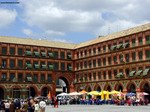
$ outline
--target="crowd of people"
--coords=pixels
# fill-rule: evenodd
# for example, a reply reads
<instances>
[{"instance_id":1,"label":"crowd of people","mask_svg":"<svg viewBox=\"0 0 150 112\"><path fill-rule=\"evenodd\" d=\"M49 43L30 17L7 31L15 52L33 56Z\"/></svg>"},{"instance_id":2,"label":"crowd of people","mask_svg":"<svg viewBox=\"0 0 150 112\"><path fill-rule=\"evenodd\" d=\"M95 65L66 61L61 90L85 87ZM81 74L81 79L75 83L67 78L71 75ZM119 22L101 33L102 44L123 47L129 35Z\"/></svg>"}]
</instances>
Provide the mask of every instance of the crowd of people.
<instances>
[{"instance_id":1,"label":"crowd of people","mask_svg":"<svg viewBox=\"0 0 150 112\"><path fill-rule=\"evenodd\" d=\"M45 112L46 104L46 103L43 99L39 100L37 99L31 98L29 99L14 99L4 100L0 101L0 112Z\"/></svg>"}]
</instances>

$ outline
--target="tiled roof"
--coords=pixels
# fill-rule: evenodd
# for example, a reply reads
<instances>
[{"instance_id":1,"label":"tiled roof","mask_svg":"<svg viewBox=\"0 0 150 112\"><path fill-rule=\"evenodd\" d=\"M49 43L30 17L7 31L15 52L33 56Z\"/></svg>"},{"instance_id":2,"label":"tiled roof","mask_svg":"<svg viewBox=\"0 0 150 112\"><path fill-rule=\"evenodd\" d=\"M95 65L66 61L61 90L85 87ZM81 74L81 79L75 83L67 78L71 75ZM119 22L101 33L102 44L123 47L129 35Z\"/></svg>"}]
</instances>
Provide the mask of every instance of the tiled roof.
<instances>
[{"instance_id":1,"label":"tiled roof","mask_svg":"<svg viewBox=\"0 0 150 112\"><path fill-rule=\"evenodd\" d=\"M120 38L118 37L122 37L132 34L137 33L143 31L150 30L150 23L149 23L147 24L146 24L132 28L122 31L112 34L102 37L97 38L89 41L78 44L75 48L75 49L87 46L98 43L106 41L113 39Z\"/></svg>"},{"instance_id":2,"label":"tiled roof","mask_svg":"<svg viewBox=\"0 0 150 112\"><path fill-rule=\"evenodd\" d=\"M0 36L0 42L9 43L17 44L28 45L42 46L49 47L63 48L68 49L74 49L74 48L76 44L67 43L59 42L44 40L36 40L28 38L20 38L12 37Z\"/></svg>"}]
</instances>

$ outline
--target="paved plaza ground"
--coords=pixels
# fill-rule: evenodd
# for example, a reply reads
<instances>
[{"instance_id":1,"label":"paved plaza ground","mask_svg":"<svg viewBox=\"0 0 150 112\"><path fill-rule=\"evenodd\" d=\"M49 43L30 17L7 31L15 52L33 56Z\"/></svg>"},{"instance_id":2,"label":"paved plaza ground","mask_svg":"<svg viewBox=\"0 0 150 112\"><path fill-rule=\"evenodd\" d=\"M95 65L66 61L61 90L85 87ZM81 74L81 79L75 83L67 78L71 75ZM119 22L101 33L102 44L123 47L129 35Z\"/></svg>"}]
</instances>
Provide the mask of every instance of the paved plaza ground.
<instances>
[{"instance_id":1,"label":"paved plaza ground","mask_svg":"<svg viewBox=\"0 0 150 112\"><path fill-rule=\"evenodd\" d=\"M146 106L130 106L124 105L126 106L109 105L59 105L59 107L57 108L55 108L51 106L47 106L46 108L46 112L150 112L150 105Z\"/></svg>"}]
</instances>

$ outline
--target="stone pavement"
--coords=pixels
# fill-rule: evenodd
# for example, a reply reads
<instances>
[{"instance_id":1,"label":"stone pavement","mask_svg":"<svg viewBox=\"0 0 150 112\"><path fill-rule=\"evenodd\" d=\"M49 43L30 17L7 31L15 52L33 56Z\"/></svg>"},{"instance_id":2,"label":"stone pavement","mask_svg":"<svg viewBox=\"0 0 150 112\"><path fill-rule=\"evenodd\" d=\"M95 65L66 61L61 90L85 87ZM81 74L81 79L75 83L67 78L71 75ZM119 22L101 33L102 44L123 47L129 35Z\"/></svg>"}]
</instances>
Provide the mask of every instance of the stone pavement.
<instances>
[{"instance_id":1,"label":"stone pavement","mask_svg":"<svg viewBox=\"0 0 150 112\"><path fill-rule=\"evenodd\" d=\"M57 108L55 108L51 106L47 106L46 108L46 112L150 112L150 105L146 106L130 106L124 105L126 106L109 105L59 105L59 107Z\"/></svg>"}]
</instances>

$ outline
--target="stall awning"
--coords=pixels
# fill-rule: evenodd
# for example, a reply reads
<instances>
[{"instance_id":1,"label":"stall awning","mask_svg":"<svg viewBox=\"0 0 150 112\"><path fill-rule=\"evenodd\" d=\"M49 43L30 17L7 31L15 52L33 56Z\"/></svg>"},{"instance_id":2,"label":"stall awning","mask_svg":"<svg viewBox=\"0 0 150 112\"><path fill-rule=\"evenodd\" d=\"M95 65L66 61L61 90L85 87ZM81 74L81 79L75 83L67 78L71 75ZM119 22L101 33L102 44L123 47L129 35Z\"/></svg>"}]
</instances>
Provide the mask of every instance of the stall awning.
<instances>
[{"instance_id":1,"label":"stall awning","mask_svg":"<svg viewBox=\"0 0 150 112\"><path fill-rule=\"evenodd\" d=\"M140 76L143 70L139 70L136 72L136 76Z\"/></svg>"},{"instance_id":2,"label":"stall awning","mask_svg":"<svg viewBox=\"0 0 150 112\"><path fill-rule=\"evenodd\" d=\"M121 48L123 44L118 44L117 47L117 49L120 49Z\"/></svg>"},{"instance_id":3,"label":"stall awning","mask_svg":"<svg viewBox=\"0 0 150 112\"><path fill-rule=\"evenodd\" d=\"M40 53L36 51L34 51L34 56L35 56L39 57L40 55Z\"/></svg>"},{"instance_id":4,"label":"stall awning","mask_svg":"<svg viewBox=\"0 0 150 112\"><path fill-rule=\"evenodd\" d=\"M132 71L129 73L129 77L133 77L135 72L136 71Z\"/></svg>"},{"instance_id":5,"label":"stall awning","mask_svg":"<svg viewBox=\"0 0 150 112\"><path fill-rule=\"evenodd\" d=\"M123 47L126 48L129 46L129 42L127 42L123 44Z\"/></svg>"},{"instance_id":6,"label":"stall awning","mask_svg":"<svg viewBox=\"0 0 150 112\"><path fill-rule=\"evenodd\" d=\"M54 57L54 53L50 52L47 54L51 57Z\"/></svg>"},{"instance_id":7,"label":"stall awning","mask_svg":"<svg viewBox=\"0 0 150 112\"><path fill-rule=\"evenodd\" d=\"M39 69L40 68L39 64L34 64L34 68Z\"/></svg>"},{"instance_id":8,"label":"stall awning","mask_svg":"<svg viewBox=\"0 0 150 112\"><path fill-rule=\"evenodd\" d=\"M46 57L46 52L41 52L42 57Z\"/></svg>"},{"instance_id":9,"label":"stall awning","mask_svg":"<svg viewBox=\"0 0 150 112\"><path fill-rule=\"evenodd\" d=\"M32 56L32 52L30 51L25 51L25 55L28 56Z\"/></svg>"},{"instance_id":10,"label":"stall awning","mask_svg":"<svg viewBox=\"0 0 150 112\"><path fill-rule=\"evenodd\" d=\"M116 77L117 78L123 77L123 73L121 72L117 74Z\"/></svg>"},{"instance_id":11,"label":"stall awning","mask_svg":"<svg viewBox=\"0 0 150 112\"><path fill-rule=\"evenodd\" d=\"M148 68L143 71L143 76L149 75L148 74L148 73L150 70L150 68Z\"/></svg>"}]
</instances>

